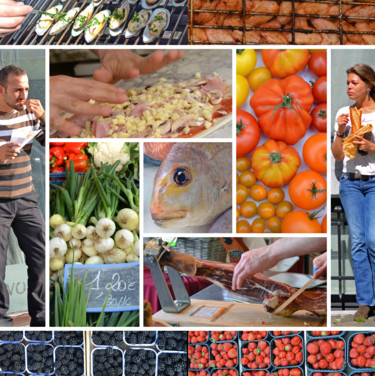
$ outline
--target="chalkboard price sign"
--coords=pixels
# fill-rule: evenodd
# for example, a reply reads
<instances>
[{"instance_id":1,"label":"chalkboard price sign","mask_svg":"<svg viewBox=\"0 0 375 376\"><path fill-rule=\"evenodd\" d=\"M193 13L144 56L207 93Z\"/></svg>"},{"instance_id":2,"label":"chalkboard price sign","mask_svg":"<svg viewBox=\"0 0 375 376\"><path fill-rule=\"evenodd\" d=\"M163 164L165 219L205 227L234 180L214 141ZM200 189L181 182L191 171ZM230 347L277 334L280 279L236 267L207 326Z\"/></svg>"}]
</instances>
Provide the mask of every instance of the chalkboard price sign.
<instances>
[{"instance_id":1,"label":"chalkboard price sign","mask_svg":"<svg viewBox=\"0 0 375 376\"><path fill-rule=\"evenodd\" d=\"M101 312L108 294L109 294L105 312L139 310L139 261L134 263L114 264L88 265L74 265L73 272L74 276L83 281L85 274L87 273L85 285L86 297L90 294L87 310L87 312ZM64 283L65 287L71 272L71 264L65 264Z\"/></svg>"}]
</instances>

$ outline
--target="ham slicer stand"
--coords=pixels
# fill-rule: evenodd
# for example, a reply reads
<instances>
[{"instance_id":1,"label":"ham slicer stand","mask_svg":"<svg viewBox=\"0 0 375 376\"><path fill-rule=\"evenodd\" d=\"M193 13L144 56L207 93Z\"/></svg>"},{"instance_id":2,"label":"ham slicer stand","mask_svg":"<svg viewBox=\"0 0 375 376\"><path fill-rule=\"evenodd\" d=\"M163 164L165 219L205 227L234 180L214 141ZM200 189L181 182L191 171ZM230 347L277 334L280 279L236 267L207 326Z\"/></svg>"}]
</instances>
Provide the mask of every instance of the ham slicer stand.
<instances>
[{"instance_id":1,"label":"ham slicer stand","mask_svg":"<svg viewBox=\"0 0 375 376\"><path fill-rule=\"evenodd\" d=\"M166 267L171 283L172 288L176 298L174 301L166 281L161 267L159 261L164 253L169 251L169 244L160 240L150 240L147 244L144 250L144 262L150 269L157 292L160 303L163 310L168 313L178 313L191 305L191 301L181 276L180 273L171 267L167 266Z\"/></svg>"}]
</instances>

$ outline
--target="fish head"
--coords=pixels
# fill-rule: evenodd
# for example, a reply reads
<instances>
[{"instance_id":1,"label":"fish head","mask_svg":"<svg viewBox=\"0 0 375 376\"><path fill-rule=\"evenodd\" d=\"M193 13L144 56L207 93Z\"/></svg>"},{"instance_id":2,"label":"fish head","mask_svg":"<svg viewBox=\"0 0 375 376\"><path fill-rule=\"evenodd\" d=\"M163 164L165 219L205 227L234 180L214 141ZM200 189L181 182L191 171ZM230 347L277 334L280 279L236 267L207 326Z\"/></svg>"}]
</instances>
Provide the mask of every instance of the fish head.
<instances>
[{"instance_id":1,"label":"fish head","mask_svg":"<svg viewBox=\"0 0 375 376\"><path fill-rule=\"evenodd\" d=\"M186 145L175 144L170 151L159 168L155 176L150 208L152 218L158 226L166 228L180 228L190 226L211 224L227 207L231 206L231 173L228 178L224 176L223 171L218 171L217 167L222 168L215 158L209 160L207 150L204 144L190 143ZM227 158L230 172L230 159ZM227 185L223 183L227 178Z\"/></svg>"}]
</instances>

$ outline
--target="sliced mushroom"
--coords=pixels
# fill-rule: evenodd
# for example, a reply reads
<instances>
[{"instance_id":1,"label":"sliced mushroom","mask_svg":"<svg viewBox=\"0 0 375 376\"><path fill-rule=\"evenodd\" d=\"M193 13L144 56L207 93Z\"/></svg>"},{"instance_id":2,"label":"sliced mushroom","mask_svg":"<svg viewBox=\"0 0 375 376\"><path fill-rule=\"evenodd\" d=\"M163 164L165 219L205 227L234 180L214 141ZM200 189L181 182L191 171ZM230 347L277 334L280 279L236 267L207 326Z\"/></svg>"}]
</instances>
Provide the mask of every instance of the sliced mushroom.
<instances>
[{"instance_id":1,"label":"sliced mushroom","mask_svg":"<svg viewBox=\"0 0 375 376\"><path fill-rule=\"evenodd\" d=\"M125 117L125 114L123 110L121 109L116 109L118 110L114 110L112 113L112 116L115 117L120 116L118 115L123 116Z\"/></svg>"},{"instance_id":2,"label":"sliced mushroom","mask_svg":"<svg viewBox=\"0 0 375 376\"><path fill-rule=\"evenodd\" d=\"M154 133L154 130L152 125L147 125L144 131L141 132L141 134L143 138L152 137Z\"/></svg>"},{"instance_id":3,"label":"sliced mushroom","mask_svg":"<svg viewBox=\"0 0 375 376\"><path fill-rule=\"evenodd\" d=\"M161 135L165 135L167 133L171 130L172 124L171 120L168 119L168 120L163 123L160 126L159 124L158 130L159 130Z\"/></svg>"},{"instance_id":4,"label":"sliced mushroom","mask_svg":"<svg viewBox=\"0 0 375 376\"><path fill-rule=\"evenodd\" d=\"M223 98L223 93L219 90L213 90L209 92L208 91L207 95L209 102L214 105L221 103L221 102Z\"/></svg>"},{"instance_id":5,"label":"sliced mushroom","mask_svg":"<svg viewBox=\"0 0 375 376\"><path fill-rule=\"evenodd\" d=\"M187 125L189 125L188 123L192 122L194 119L194 115L192 114L188 114L190 115L186 115L177 120L172 124L171 131L174 132L183 128Z\"/></svg>"}]
</instances>

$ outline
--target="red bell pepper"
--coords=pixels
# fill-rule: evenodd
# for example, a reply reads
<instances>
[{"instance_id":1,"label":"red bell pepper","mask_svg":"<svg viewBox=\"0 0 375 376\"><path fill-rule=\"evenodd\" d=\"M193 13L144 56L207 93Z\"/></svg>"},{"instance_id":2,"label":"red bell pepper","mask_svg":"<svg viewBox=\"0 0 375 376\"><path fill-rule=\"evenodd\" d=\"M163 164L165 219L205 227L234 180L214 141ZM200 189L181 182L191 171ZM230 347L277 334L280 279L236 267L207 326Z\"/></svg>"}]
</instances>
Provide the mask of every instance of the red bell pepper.
<instances>
[{"instance_id":1,"label":"red bell pepper","mask_svg":"<svg viewBox=\"0 0 375 376\"><path fill-rule=\"evenodd\" d=\"M66 157L66 155L63 148L61 147L55 146L51 148L50 148L49 152L50 156L50 163L51 167L56 167L61 166L64 164Z\"/></svg>"},{"instance_id":2,"label":"red bell pepper","mask_svg":"<svg viewBox=\"0 0 375 376\"><path fill-rule=\"evenodd\" d=\"M65 172L65 168L61 167L55 167L49 172L53 174L56 173L63 173Z\"/></svg>"},{"instance_id":3,"label":"red bell pepper","mask_svg":"<svg viewBox=\"0 0 375 376\"><path fill-rule=\"evenodd\" d=\"M63 142L50 142L50 146L58 146L62 147L67 143Z\"/></svg>"},{"instance_id":4,"label":"red bell pepper","mask_svg":"<svg viewBox=\"0 0 375 376\"><path fill-rule=\"evenodd\" d=\"M67 167L70 172L70 161L73 161L74 165L74 170L77 172L86 172L90 166L91 165L86 154L77 154L79 155L73 154L69 154L69 158L66 163Z\"/></svg>"},{"instance_id":5,"label":"red bell pepper","mask_svg":"<svg viewBox=\"0 0 375 376\"><path fill-rule=\"evenodd\" d=\"M86 142L69 142L65 144L64 149L64 150L66 154L85 154L84 148L85 149L88 145L88 143Z\"/></svg>"}]
</instances>

